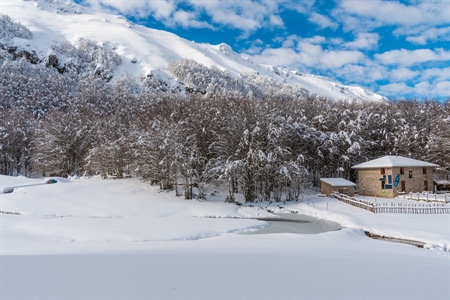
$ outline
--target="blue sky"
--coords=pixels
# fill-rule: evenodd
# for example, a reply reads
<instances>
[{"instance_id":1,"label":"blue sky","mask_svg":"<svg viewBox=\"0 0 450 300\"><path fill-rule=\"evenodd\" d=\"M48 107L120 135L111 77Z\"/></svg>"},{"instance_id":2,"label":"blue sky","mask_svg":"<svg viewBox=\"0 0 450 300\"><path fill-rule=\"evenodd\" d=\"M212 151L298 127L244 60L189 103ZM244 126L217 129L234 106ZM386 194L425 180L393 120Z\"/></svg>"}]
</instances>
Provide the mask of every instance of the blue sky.
<instances>
[{"instance_id":1,"label":"blue sky","mask_svg":"<svg viewBox=\"0 0 450 300\"><path fill-rule=\"evenodd\" d=\"M348 85L359 85L393 99L450 99L450 0L413 0L389 1L367 0L209 0L76 0L86 5L123 15L135 22L153 28L167 30L189 40L214 44L227 43L237 52L251 57L259 63L274 65L328 77Z\"/></svg>"}]
</instances>

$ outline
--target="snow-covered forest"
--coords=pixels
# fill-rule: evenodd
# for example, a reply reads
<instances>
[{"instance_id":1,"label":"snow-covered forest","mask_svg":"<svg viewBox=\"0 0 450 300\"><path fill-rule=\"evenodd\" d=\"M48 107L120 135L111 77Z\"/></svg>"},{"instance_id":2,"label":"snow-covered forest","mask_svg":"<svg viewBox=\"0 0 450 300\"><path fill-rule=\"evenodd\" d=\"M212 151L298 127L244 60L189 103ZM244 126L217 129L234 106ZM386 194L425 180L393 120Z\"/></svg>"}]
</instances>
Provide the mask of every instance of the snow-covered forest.
<instances>
[{"instance_id":1,"label":"snow-covered forest","mask_svg":"<svg viewBox=\"0 0 450 300\"><path fill-rule=\"evenodd\" d=\"M177 179L183 178L185 187L197 186L201 192L204 183L220 179L229 182L231 200L235 191L243 190L248 201L271 198L279 201L284 190L293 200L304 185L318 184L318 177L340 176L354 180L355 175L350 168L354 164L386 154L396 153L438 163L448 168L450 153L450 102L443 103L432 101L401 101L384 103L370 102L337 102L318 97L300 98L286 94L278 96L262 94L260 98L250 98L238 95L192 93L186 95L155 89L153 78L147 78L142 83L130 76L120 78L112 83L92 74L82 78L61 74L55 70L29 64L22 60L15 62L6 62L2 65L0 78L1 112L0 123L1 173L9 175L29 173L65 176L88 172L121 177L125 173L141 176L161 185L162 189L177 188ZM192 197L192 190L186 189L186 197Z\"/></svg>"},{"instance_id":2,"label":"snow-covered forest","mask_svg":"<svg viewBox=\"0 0 450 300\"><path fill-rule=\"evenodd\" d=\"M360 101L337 101L309 94L305 89L255 74L247 74L237 77L216 68L208 68L192 60L184 59L170 64L169 70L177 81L177 85L153 75L141 79L130 75L114 78L114 68L122 62L112 50L88 40L82 40L75 46L67 42L53 47L53 51L44 61L32 53L0 43L0 174L49 175L65 176L87 174L120 177L127 175L142 177L166 190L173 189L187 198L204 197L204 184L219 180L227 183L229 188L229 201L233 200L236 192L243 193L247 201L296 199L304 187L318 184L319 178L337 176L355 180L355 174L351 169L352 165L384 155L396 153L436 163L450 169L450 102L426 101L398 101L382 102ZM7 17L2 16L3 38L31 38L31 33ZM197 194L192 194L195 186Z\"/></svg>"}]
</instances>

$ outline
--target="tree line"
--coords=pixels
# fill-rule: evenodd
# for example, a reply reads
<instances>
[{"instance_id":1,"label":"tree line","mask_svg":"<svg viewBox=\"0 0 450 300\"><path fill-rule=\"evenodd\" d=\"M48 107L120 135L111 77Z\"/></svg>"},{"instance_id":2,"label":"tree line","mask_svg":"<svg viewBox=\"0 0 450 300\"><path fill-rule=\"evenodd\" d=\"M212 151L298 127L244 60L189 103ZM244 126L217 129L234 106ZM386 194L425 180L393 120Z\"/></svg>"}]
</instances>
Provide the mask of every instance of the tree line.
<instances>
[{"instance_id":1,"label":"tree line","mask_svg":"<svg viewBox=\"0 0 450 300\"><path fill-rule=\"evenodd\" d=\"M391 101L387 102L337 101L300 93L276 92L271 88L269 94L255 87L246 87L242 93L236 91L242 89L242 83L236 83L237 88L224 88L224 82L218 83L216 79L204 82L208 77L198 75L203 85L199 87L184 68L191 85L182 92L176 92L157 78L150 76L142 80L126 75L109 83L97 71L81 75L79 71L67 70L63 73L54 68L34 66L23 60L13 62L5 61L0 70L0 173L8 175L61 176L96 174L120 178L126 174L143 178L165 190L172 190L188 199L205 197L205 184L218 181L227 184L229 190L228 201L234 201L236 192L242 193L248 202L267 200L279 201L297 199L302 189L311 185L318 186L320 177L342 177L355 181L356 175L350 166L388 154L397 154L437 163L450 171L450 101Z\"/></svg>"}]
</instances>

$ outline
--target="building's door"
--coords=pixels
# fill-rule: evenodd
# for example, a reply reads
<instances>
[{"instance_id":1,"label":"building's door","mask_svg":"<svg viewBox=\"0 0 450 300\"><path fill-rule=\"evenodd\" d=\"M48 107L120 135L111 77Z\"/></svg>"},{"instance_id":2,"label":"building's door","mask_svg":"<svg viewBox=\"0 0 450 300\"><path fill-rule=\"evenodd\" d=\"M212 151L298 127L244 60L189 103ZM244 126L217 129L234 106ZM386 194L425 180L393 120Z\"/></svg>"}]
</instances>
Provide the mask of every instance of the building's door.
<instances>
[{"instance_id":1,"label":"building's door","mask_svg":"<svg viewBox=\"0 0 450 300\"><path fill-rule=\"evenodd\" d=\"M405 181L401 181L401 192L405 192L406 188L405 185Z\"/></svg>"}]
</instances>

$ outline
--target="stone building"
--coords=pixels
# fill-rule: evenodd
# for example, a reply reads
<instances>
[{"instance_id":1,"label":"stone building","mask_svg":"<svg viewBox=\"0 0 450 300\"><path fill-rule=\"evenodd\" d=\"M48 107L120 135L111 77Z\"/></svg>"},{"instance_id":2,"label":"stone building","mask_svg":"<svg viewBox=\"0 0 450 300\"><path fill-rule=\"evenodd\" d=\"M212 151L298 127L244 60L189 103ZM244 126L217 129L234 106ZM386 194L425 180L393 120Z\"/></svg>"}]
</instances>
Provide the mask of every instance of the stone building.
<instances>
[{"instance_id":1,"label":"stone building","mask_svg":"<svg viewBox=\"0 0 450 300\"><path fill-rule=\"evenodd\" d=\"M332 194L333 192L337 192L342 194L346 194L350 196L354 196L354 192L356 184L352 182L342 178L320 178L321 188L321 194L328 195L328 196Z\"/></svg>"},{"instance_id":2,"label":"stone building","mask_svg":"<svg viewBox=\"0 0 450 300\"><path fill-rule=\"evenodd\" d=\"M429 191L433 191L433 171L438 165L401 156L385 156L380 158L356 165L351 168L358 170L358 178L359 194L362 195L391 198L396 197L400 193L420 192Z\"/></svg>"}]
</instances>

